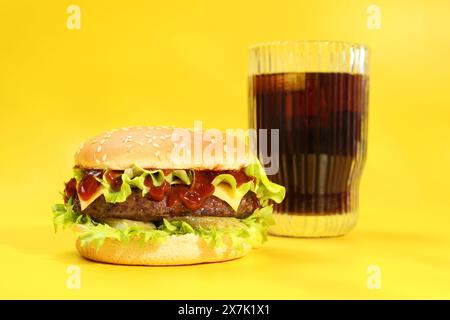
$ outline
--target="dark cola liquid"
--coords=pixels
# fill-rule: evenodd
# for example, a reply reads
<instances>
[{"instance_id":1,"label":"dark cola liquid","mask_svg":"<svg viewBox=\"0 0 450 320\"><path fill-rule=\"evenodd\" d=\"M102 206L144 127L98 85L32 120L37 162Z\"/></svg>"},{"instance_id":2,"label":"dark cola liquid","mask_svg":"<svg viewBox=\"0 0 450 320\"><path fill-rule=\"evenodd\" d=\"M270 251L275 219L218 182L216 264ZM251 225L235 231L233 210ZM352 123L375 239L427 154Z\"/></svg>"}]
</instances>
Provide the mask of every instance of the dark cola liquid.
<instances>
[{"instance_id":1,"label":"dark cola liquid","mask_svg":"<svg viewBox=\"0 0 450 320\"><path fill-rule=\"evenodd\" d=\"M250 77L250 121L252 127L268 129L276 128L280 130L279 153L280 168L277 174L270 176L271 180L285 186L287 193L283 203L275 206L276 211L294 214L307 215L347 213L355 211L358 205L357 190L366 152L368 89L368 77L363 75L343 73L280 73L257 75Z\"/></svg>"}]
</instances>

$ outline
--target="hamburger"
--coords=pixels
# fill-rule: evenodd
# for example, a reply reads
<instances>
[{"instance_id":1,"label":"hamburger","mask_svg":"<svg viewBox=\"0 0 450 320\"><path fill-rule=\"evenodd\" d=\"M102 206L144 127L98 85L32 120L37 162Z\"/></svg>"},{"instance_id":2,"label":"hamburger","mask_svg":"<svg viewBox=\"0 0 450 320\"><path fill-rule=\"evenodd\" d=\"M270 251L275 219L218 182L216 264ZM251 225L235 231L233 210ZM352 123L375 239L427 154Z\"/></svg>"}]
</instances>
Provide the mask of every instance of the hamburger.
<instances>
[{"instance_id":1,"label":"hamburger","mask_svg":"<svg viewBox=\"0 0 450 320\"><path fill-rule=\"evenodd\" d=\"M269 181L256 157L250 157L248 151L238 154L237 149L224 146L228 161L221 157L217 157L199 160L196 155L212 145L215 149L217 142L214 138L200 140L201 150L197 150L200 144L180 142L181 134L189 141L196 141L195 131L166 127L128 127L105 132L83 143L75 155L75 164L72 177L66 182L62 194L64 202L53 206L55 232L70 227L79 233L76 246L81 255L90 260L117 264L138 265L176 265L223 261L242 257L254 247L261 245L266 239L267 229L273 223L271 202L281 203L285 194L285 188ZM239 141L238 136L232 136L232 140Z\"/></svg>"}]
</instances>

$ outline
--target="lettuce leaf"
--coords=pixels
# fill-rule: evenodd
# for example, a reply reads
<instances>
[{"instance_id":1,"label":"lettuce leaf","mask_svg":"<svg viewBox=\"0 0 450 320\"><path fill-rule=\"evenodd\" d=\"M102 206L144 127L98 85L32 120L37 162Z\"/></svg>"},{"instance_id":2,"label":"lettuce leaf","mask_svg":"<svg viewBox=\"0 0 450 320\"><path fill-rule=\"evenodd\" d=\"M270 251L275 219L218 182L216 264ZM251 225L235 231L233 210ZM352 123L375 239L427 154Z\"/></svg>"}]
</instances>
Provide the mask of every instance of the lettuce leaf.
<instances>
[{"instance_id":1,"label":"lettuce leaf","mask_svg":"<svg viewBox=\"0 0 450 320\"><path fill-rule=\"evenodd\" d=\"M247 225L248 229L249 235L253 242L253 247L263 243L267 240L267 230L269 226L276 224L272 214L273 210L272 206L267 206L255 210L253 214L249 217L241 221Z\"/></svg>"},{"instance_id":2,"label":"lettuce leaf","mask_svg":"<svg viewBox=\"0 0 450 320\"><path fill-rule=\"evenodd\" d=\"M158 186L162 185L165 179L164 174L162 170L147 170L136 165L134 168L124 171L127 175L123 181L127 183L131 186L133 186L142 190L142 196L145 196L149 192L149 188L145 184L145 180L147 176L151 177L153 185Z\"/></svg>"},{"instance_id":3,"label":"lettuce leaf","mask_svg":"<svg viewBox=\"0 0 450 320\"><path fill-rule=\"evenodd\" d=\"M102 179L97 178L104 188L102 192L105 198L106 202L113 203L125 202L127 198L132 192L131 187L139 188L142 192L142 196L144 196L149 192L149 188L145 184L145 179L150 175L154 186L161 186L164 181L166 181L171 184L191 184L193 174L189 169L189 173L185 170L173 170L169 175L165 176L162 170L147 170L136 165L134 168L128 169L121 175L122 181L121 189L117 191L112 190L104 174ZM79 182L83 174L82 170L78 168L74 168L74 175Z\"/></svg>"},{"instance_id":4,"label":"lettuce leaf","mask_svg":"<svg viewBox=\"0 0 450 320\"><path fill-rule=\"evenodd\" d=\"M80 182L84 174L84 172L81 168L75 167L73 169L73 177L76 179L77 183Z\"/></svg>"},{"instance_id":5,"label":"lettuce leaf","mask_svg":"<svg viewBox=\"0 0 450 320\"><path fill-rule=\"evenodd\" d=\"M181 170L177 169L172 171L169 175L165 176L166 181L170 183L171 184L184 184L189 185L192 183L193 179L193 171L191 170Z\"/></svg>"},{"instance_id":6,"label":"lettuce leaf","mask_svg":"<svg viewBox=\"0 0 450 320\"><path fill-rule=\"evenodd\" d=\"M151 176L152 181L153 185L157 187L162 185L165 179L165 178L164 174L162 170L148 170L138 166L133 167L133 175L129 176L135 179L137 178L142 179L142 184L143 182L147 176Z\"/></svg>"},{"instance_id":7,"label":"lettuce leaf","mask_svg":"<svg viewBox=\"0 0 450 320\"><path fill-rule=\"evenodd\" d=\"M195 231L212 247L220 247L224 245L224 240L227 238L231 240L233 245L233 250L238 251L242 251L246 245L250 245L252 247L258 247L267 241L267 228L275 223L272 214L273 210L271 205L260 209L256 209L252 215L244 219L240 219L241 225L240 227L232 228L204 228L200 227Z\"/></svg>"},{"instance_id":8,"label":"lettuce leaf","mask_svg":"<svg viewBox=\"0 0 450 320\"><path fill-rule=\"evenodd\" d=\"M52 207L53 215L53 221L55 233L59 230L63 230L71 226L78 217L77 213L73 211L73 201L71 197L66 204L57 204Z\"/></svg>"},{"instance_id":9,"label":"lettuce leaf","mask_svg":"<svg viewBox=\"0 0 450 320\"><path fill-rule=\"evenodd\" d=\"M131 187L129 183L128 182L128 175L124 172L121 177L122 179L122 183L121 187L119 191L115 191L111 189L110 185L106 179L104 174L101 180L97 178L97 179L102 185L104 187L103 194L105 198L106 202L112 203L125 202L127 198L131 193Z\"/></svg>"},{"instance_id":10,"label":"lettuce leaf","mask_svg":"<svg viewBox=\"0 0 450 320\"><path fill-rule=\"evenodd\" d=\"M277 184L270 181L266 175L264 169L258 160L255 158L250 165L245 168L245 174L250 177L255 177L255 183L253 191L256 193L258 198L263 206L265 206L268 204L268 200L272 200L277 203L281 203L284 199L286 190L283 186Z\"/></svg>"},{"instance_id":11,"label":"lettuce leaf","mask_svg":"<svg viewBox=\"0 0 450 320\"><path fill-rule=\"evenodd\" d=\"M87 215L79 214L73 211L72 198L65 204L57 204L52 207L54 216L53 219L55 232L71 227L79 234L81 245L91 244L98 249L103 245L104 241L108 238L117 240L126 243L132 238L136 237L145 242L151 241L156 242L162 241L168 234L165 232L141 225L137 224L129 224L125 219L122 223L111 226L106 223L101 223L93 220Z\"/></svg>"},{"instance_id":12,"label":"lettuce leaf","mask_svg":"<svg viewBox=\"0 0 450 320\"><path fill-rule=\"evenodd\" d=\"M192 226L184 221L176 220L170 221L166 219L163 219L163 223L159 228L159 230L165 231L171 234L175 234L179 235L191 233L195 233L195 231Z\"/></svg>"},{"instance_id":13,"label":"lettuce leaf","mask_svg":"<svg viewBox=\"0 0 450 320\"><path fill-rule=\"evenodd\" d=\"M261 205L264 207L269 204L269 200L273 200L277 203L281 203L285 196L285 188L282 186L270 181L266 175L264 169L257 158L255 156L250 164L243 170L247 176L254 178L254 181L250 181L242 184L238 187L235 178L229 174L219 174L211 183L216 187L213 195L228 203L236 212L242 199L248 191L254 192L259 200Z\"/></svg>"},{"instance_id":14,"label":"lettuce leaf","mask_svg":"<svg viewBox=\"0 0 450 320\"><path fill-rule=\"evenodd\" d=\"M210 227L206 228L199 226L194 227L185 221L179 220L168 220L164 219L162 224L156 230L151 227L147 227L143 224L133 224L129 223L125 220L121 223L112 225L95 221L87 215L79 214L73 211L72 198L65 204L60 204L53 206L53 212L54 216L53 220L56 231L70 227L79 233L81 245L84 246L90 244L99 249L107 238L126 243L133 238L138 238L144 243L151 243L160 242L172 235L182 235L190 233L195 234L202 238L205 242L213 248L223 246L227 240L232 242L233 250L243 250L245 245L258 246L262 244L267 238L267 227L274 222L271 216L272 210L271 206L258 209L250 216L244 219L240 219L240 225L229 228L220 228Z\"/></svg>"}]
</instances>

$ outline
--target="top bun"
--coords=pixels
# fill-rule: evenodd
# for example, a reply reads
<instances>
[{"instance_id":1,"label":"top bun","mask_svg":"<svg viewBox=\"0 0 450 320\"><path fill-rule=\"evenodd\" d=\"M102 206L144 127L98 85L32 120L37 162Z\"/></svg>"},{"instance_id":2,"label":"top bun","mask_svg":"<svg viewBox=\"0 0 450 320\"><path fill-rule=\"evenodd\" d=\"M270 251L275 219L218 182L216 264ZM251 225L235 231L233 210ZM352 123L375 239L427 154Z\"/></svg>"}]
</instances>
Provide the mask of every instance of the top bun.
<instances>
[{"instance_id":1,"label":"top bun","mask_svg":"<svg viewBox=\"0 0 450 320\"><path fill-rule=\"evenodd\" d=\"M135 165L148 169L187 169L210 170L238 170L247 165L249 159L248 146L241 137L231 134L232 142L229 147L225 145L226 135L219 130L203 131L203 135L196 136L197 140L202 142L199 149L194 142L194 131L188 129L168 127L139 127L126 127L105 132L83 143L75 155L75 165L87 169L101 169L124 170ZM203 157L204 153L213 155L208 157ZM205 132L211 133L207 136Z\"/></svg>"}]
</instances>

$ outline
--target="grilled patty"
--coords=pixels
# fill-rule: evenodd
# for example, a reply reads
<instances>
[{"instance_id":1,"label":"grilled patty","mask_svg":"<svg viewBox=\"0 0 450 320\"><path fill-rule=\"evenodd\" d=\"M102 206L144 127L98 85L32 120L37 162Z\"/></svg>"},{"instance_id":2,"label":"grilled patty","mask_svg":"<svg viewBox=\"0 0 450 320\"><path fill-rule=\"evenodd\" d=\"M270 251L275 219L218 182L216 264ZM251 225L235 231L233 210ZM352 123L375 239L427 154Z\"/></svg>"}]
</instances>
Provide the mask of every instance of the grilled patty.
<instances>
[{"instance_id":1,"label":"grilled patty","mask_svg":"<svg viewBox=\"0 0 450 320\"><path fill-rule=\"evenodd\" d=\"M91 216L93 218L117 218L134 220L139 221L156 221L165 218L171 218L181 216L205 216L228 217L245 218L251 215L255 209L259 208L259 204L255 194L249 191L242 199L237 211L234 211L229 204L214 196L211 196L206 199L202 207L194 211L191 211L184 207L182 203L178 201L171 206L167 206L166 198L159 202L143 197L140 190L133 190L131 195L129 195L126 201L121 203L107 203L103 195L98 198L85 209L82 213L77 195L74 196L74 211Z\"/></svg>"}]
</instances>

